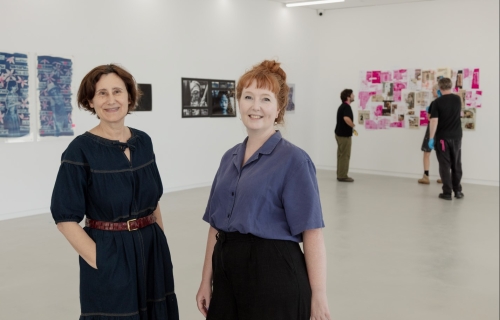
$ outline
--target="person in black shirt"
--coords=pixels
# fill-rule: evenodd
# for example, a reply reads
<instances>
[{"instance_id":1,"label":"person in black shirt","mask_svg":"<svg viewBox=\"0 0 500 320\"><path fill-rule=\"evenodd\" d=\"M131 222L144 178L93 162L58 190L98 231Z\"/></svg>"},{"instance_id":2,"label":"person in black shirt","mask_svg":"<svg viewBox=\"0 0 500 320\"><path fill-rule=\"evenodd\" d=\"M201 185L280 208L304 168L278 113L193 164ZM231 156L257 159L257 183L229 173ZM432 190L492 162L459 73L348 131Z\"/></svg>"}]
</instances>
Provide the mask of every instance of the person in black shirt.
<instances>
[{"instance_id":1,"label":"person in black shirt","mask_svg":"<svg viewBox=\"0 0 500 320\"><path fill-rule=\"evenodd\" d=\"M355 101L353 90L350 89L346 89L342 91L340 96L342 103L338 109L337 116L337 122L335 130L336 140L338 145L337 158L337 180L343 182L353 182L354 180L350 177L348 177L349 165L351 150L351 141L354 127L353 118L353 113L350 104Z\"/></svg>"},{"instance_id":2,"label":"person in black shirt","mask_svg":"<svg viewBox=\"0 0 500 320\"><path fill-rule=\"evenodd\" d=\"M443 193L439 194L439 198L447 200L452 200L452 190L458 200L463 197L461 182L462 175L461 152L462 129L461 124L461 100L459 96L452 93L452 81L448 78L441 78L438 83L442 96L434 101L431 114L429 147L436 150L440 174L443 184Z\"/></svg>"}]
</instances>

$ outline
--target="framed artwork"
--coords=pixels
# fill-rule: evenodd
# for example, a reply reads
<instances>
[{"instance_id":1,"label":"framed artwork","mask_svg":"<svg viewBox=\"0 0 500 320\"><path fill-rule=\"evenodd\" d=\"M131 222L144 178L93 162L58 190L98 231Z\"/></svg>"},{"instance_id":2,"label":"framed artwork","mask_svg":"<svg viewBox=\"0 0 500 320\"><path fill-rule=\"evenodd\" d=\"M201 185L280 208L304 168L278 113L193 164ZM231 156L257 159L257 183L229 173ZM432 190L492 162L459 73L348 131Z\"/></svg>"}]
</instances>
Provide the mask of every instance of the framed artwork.
<instances>
[{"instance_id":1,"label":"framed artwork","mask_svg":"<svg viewBox=\"0 0 500 320\"><path fill-rule=\"evenodd\" d=\"M134 111L152 111L152 85L150 84L138 84L138 86L142 94L141 98L138 105Z\"/></svg>"},{"instance_id":2,"label":"framed artwork","mask_svg":"<svg viewBox=\"0 0 500 320\"><path fill-rule=\"evenodd\" d=\"M236 104L235 81L229 80L203 79L193 78L182 78L182 118L215 117L236 117Z\"/></svg>"}]
</instances>

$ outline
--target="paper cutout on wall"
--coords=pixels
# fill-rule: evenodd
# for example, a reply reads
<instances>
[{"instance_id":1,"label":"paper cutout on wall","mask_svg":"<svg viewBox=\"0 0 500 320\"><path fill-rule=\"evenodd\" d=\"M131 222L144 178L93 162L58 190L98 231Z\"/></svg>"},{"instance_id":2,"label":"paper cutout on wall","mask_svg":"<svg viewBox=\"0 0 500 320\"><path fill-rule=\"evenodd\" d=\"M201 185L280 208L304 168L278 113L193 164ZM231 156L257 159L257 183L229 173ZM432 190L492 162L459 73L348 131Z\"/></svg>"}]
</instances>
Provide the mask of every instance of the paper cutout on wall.
<instances>
[{"instance_id":1,"label":"paper cutout on wall","mask_svg":"<svg viewBox=\"0 0 500 320\"><path fill-rule=\"evenodd\" d=\"M39 110L39 119L40 123L39 132L39 137L45 137L74 136L73 128L71 96L72 96L72 60L60 57L46 56L37 56L37 71L39 98L40 107Z\"/></svg>"},{"instance_id":2,"label":"paper cutout on wall","mask_svg":"<svg viewBox=\"0 0 500 320\"><path fill-rule=\"evenodd\" d=\"M31 130L30 126L31 120L29 97L29 80L28 55L20 53L8 53L0 52L0 138L17 138L29 135Z\"/></svg>"}]
</instances>

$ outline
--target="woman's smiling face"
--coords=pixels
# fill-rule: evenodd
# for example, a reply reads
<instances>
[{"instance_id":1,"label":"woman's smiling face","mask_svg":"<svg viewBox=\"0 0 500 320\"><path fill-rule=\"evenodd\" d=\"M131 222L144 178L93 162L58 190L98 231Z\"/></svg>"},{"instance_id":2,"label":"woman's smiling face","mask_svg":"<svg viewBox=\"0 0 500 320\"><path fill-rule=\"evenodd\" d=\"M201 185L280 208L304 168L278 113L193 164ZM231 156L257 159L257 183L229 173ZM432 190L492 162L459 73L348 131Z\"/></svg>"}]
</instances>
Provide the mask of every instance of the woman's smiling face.
<instances>
[{"instance_id":1,"label":"woman's smiling face","mask_svg":"<svg viewBox=\"0 0 500 320\"><path fill-rule=\"evenodd\" d=\"M248 87L243 89L239 104L241 118L248 132L262 133L274 131L274 124L275 120L278 116L278 106L275 94L270 90L263 88L258 88L255 80Z\"/></svg>"},{"instance_id":2,"label":"woman's smiling face","mask_svg":"<svg viewBox=\"0 0 500 320\"><path fill-rule=\"evenodd\" d=\"M90 103L91 108L93 108L100 119L105 122L114 123L122 121L128 113L130 101L129 100L129 96L124 81L119 76L114 73L109 73L101 76L101 77L95 86L95 93L94 97Z\"/></svg>"}]
</instances>

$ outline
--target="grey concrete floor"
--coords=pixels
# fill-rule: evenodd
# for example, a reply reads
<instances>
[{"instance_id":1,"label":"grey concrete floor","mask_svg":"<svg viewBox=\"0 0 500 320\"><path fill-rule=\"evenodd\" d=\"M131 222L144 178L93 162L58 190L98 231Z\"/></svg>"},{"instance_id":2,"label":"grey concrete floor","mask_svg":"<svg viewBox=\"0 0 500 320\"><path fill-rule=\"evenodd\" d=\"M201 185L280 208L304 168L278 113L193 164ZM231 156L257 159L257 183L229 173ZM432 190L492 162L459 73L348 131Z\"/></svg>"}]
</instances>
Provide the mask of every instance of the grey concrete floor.
<instances>
[{"instance_id":1,"label":"grey concrete floor","mask_svg":"<svg viewBox=\"0 0 500 320\"><path fill-rule=\"evenodd\" d=\"M499 320L499 187L464 185L465 200L444 201L437 198L441 186L433 182L430 186L419 185L412 179L354 174L355 184L337 183L333 172L319 170L318 177L326 227L324 231L328 257L328 296L332 318L336 320L448 320ZM57 320L77 319L79 315L78 280L78 260L76 254L56 228L49 213L31 217L0 221L0 320L24 319ZM204 319L195 308L195 297L200 279L208 226L201 220L210 188L199 188L165 195L161 201L166 232L172 254L181 319L186 320Z\"/></svg>"}]
</instances>

